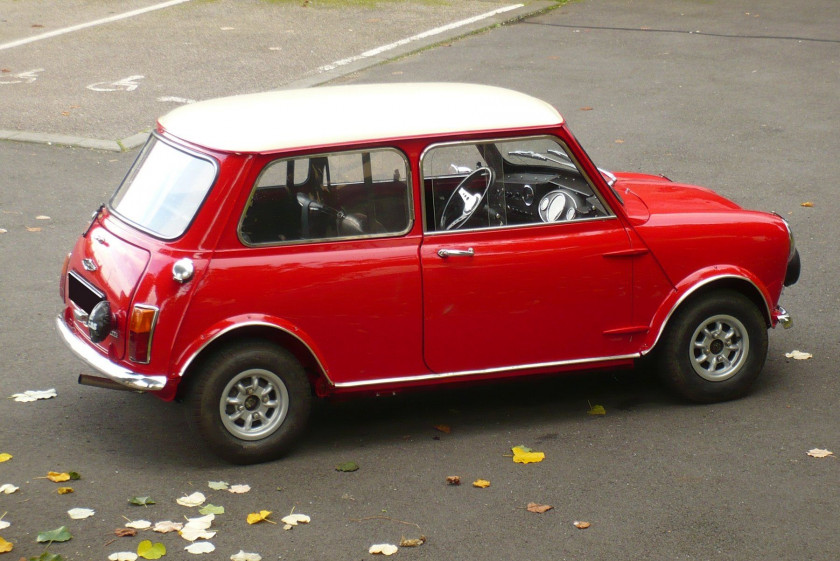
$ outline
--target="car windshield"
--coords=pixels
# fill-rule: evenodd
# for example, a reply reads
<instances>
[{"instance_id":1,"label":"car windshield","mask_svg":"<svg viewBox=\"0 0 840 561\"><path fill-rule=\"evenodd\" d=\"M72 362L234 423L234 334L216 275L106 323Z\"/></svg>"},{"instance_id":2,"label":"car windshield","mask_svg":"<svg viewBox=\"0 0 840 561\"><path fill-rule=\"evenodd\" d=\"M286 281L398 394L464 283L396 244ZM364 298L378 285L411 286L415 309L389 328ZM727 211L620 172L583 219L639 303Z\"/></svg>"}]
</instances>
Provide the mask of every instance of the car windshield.
<instances>
[{"instance_id":1,"label":"car windshield","mask_svg":"<svg viewBox=\"0 0 840 561\"><path fill-rule=\"evenodd\" d=\"M138 227L164 239L174 239L184 233L211 187L216 175L216 165L210 160L201 158L172 146L153 135L139 156L111 201L111 210Z\"/></svg>"}]
</instances>

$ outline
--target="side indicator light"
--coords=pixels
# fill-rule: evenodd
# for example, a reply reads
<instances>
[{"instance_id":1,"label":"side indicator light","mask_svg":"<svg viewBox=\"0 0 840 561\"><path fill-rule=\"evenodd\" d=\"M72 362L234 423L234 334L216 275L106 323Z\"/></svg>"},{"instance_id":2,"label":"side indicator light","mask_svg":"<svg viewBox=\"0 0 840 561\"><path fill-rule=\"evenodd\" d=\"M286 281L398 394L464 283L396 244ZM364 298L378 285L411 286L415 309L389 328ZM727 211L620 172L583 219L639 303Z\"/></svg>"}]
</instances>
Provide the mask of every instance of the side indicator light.
<instances>
[{"instance_id":1,"label":"side indicator light","mask_svg":"<svg viewBox=\"0 0 840 561\"><path fill-rule=\"evenodd\" d=\"M159 310L156 307L136 305L133 309L129 320L128 331L128 343L129 359L133 362L145 364L149 362L151 357L151 345L158 314Z\"/></svg>"}]
</instances>

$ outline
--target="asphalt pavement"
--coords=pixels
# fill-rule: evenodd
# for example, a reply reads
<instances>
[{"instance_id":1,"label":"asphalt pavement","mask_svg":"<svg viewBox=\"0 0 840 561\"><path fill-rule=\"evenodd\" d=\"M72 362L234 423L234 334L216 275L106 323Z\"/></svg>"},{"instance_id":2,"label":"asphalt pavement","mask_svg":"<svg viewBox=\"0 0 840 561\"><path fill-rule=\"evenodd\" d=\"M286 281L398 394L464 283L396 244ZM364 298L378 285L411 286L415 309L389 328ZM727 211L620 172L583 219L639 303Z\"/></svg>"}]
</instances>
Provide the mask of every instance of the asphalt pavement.
<instances>
[{"instance_id":1,"label":"asphalt pavement","mask_svg":"<svg viewBox=\"0 0 840 561\"><path fill-rule=\"evenodd\" d=\"M130 538L113 535L129 519L160 521L199 515L174 500L199 490L227 511L214 521L216 551L207 559L227 559L240 550L260 553L263 559L372 559L368 546L426 535L425 545L399 550L400 559L607 559L836 560L840 549L840 466L836 457L809 458L808 449L824 448L840 454L838 297L840 220L834 179L840 175L840 3L778 1L585 0L499 26L359 68L348 65L327 77L331 83L459 80L511 87L544 98L559 108L595 162L608 169L652 172L713 188L746 207L779 212L791 222L804 261L802 279L782 296L795 328L771 331L768 361L753 394L735 402L694 407L676 400L643 371L621 371L321 404L300 450L279 462L247 467L229 466L207 455L184 425L182 408L144 396L78 386L75 378L84 369L59 342L51 324L60 307L57 290L61 259L85 226L91 211L113 191L137 153L4 141L0 149L0 396L55 387L58 397L29 403L0 399L0 452L15 456L0 465L0 482L20 487L14 494L0 494L0 537L15 544L10 559L37 557L48 547L36 542L37 533L66 525L74 538L47 548L69 560L107 559L110 553L135 549L143 538L167 545L166 559L192 559L180 537L146 531ZM195 57L183 59L151 47L147 59L95 37L50 51L49 69L74 68L85 58L89 73L75 82L85 90L83 108L69 109L70 101L31 103L32 89L0 89L0 128L113 142L143 131L172 103L156 101L161 95L190 99L321 80L317 69L415 33L496 9L504 3L464 2L472 8L358 45L316 43L312 65L263 80L276 52L267 48L229 56L194 47ZM192 39L148 23L156 40L176 45L240 29L239 45L275 2L197 2L153 12L152 19L178 11L196 18ZM0 51L1 80L19 71L46 68L30 86L45 86L48 64L15 48ZM247 513L270 509L278 519L293 510L313 517L311 523L285 532L279 525L245 523ZM58 28L71 24L50 11L50 19L27 17L0 44L43 31L35 23ZM86 84L138 74L146 76L133 91L93 92ZM547 454L539 464L518 465L505 455L520 443ZM78 471L73 494L58 495L47 471ZM307 10L299 2L275 5L291 14L283 23L302 43L296 17ZM461 5L442 3L385 4L389 14ZM209 489L208 480L251 485L251 492L240 495ZM100 2L79 2L78 22L103 17ZM94 517L71 521L67 509L92 507ZM134 496L151 496L157 504L143 508L127 503ZM554 506L542 515L526 511L529 501ZM334 467L345 460L359 464L358 472L340 473ZM794 349L812 353L810 361L785 358ZM361 23L378 18L376 9L355 15ZM595 403L606 408L603 417L586 414ZM492 482L485 490L468 484L479 477ZM459 475L465 484L447 486L450 475ZM172 76L158 89L152 76ZM233 64L246 56L250 71ZM0 0L3 10L22 4ZM96 28L105 40L115 31ZM131 48L144 42L134 33ZM583 531L574 521L591 522Z\"/></svg>"}]
</instances>

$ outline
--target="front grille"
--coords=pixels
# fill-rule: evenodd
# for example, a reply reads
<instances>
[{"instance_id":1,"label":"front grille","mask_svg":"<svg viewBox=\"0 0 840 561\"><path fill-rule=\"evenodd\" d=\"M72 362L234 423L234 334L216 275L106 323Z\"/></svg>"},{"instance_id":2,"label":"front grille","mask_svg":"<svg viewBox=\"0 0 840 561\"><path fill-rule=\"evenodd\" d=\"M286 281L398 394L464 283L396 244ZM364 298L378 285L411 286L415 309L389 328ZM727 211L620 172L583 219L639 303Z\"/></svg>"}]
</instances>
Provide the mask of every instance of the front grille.
<instances>
[{"instance_id":1,"label":"front grille","mask_svg":"<svg viewBox=\"0 0 840 561\"><path fill-rule=\"evenodd\" d=\"M104 294L96 289L86 281L73 272L68 273L68 287L69 299L78 307L86 313L90 314L94 307L105 298Z\"/></svg>"}]
</instances>

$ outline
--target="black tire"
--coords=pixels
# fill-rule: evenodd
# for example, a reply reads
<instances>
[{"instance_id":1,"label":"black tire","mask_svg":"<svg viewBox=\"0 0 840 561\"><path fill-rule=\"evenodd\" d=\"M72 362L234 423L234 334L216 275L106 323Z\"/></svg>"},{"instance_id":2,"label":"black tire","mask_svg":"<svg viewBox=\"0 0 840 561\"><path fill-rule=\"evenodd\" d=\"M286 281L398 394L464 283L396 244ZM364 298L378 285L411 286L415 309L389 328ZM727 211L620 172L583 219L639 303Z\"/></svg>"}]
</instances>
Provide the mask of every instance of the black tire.
<instances>
[{"instance_id":1,"label":"black tire","mask_svg":"<svg viewBox=\"0 0 840 561\"><path fill-rule=\"evenodd\" d=\"M727 289L704 294L684 303L673 316L655 350L654 360L658 374L664 383L681 396L694 402L707 403L736 399L746 394L762 370L766 358L768 345L767 327L762 313L750 299L739 293Z\"/></svg>"},{"instance_id":2,"label":"black tire","mask_svg":"<svg viewBox=\"0 0 840 561\"><path fill-rule=\"evenodd\" d=\"M226 346L205 359L185 398L190 423L200 434L214 453L226 460L236 464L253 464L277 459L288 452L294 445L306 426L313 401L311 387L301 364L286 350L267 342L255 341Z\"/></svg>"}]
</instances>

